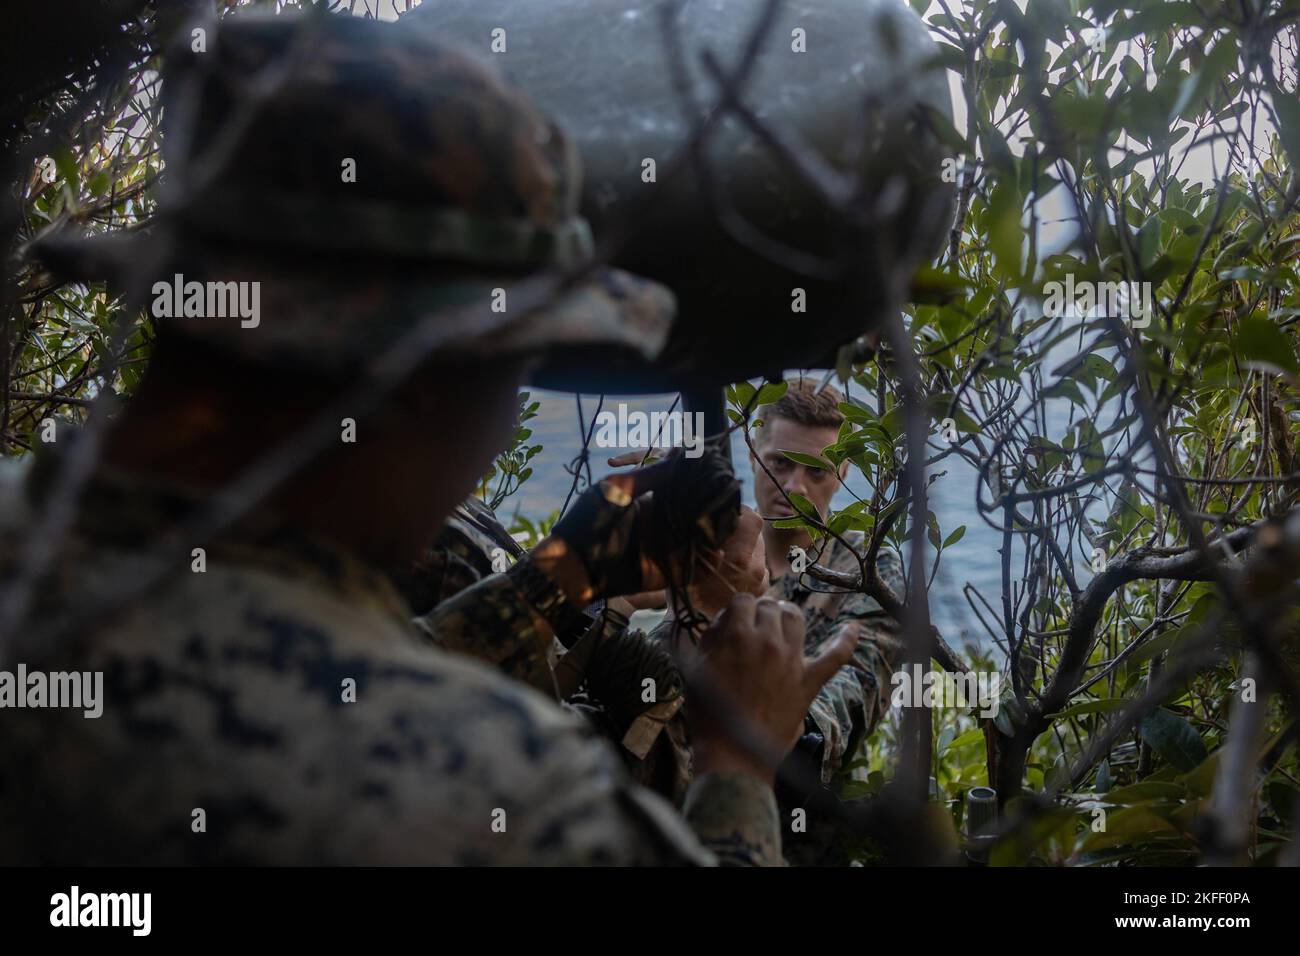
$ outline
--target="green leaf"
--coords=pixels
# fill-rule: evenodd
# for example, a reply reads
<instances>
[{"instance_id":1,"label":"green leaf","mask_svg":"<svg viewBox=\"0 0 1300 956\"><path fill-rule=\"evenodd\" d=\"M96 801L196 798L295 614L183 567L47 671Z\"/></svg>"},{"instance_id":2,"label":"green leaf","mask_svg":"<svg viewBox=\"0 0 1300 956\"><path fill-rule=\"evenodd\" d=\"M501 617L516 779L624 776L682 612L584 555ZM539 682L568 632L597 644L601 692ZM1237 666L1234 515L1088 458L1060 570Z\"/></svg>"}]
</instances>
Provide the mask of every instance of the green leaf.
<instances>
[{"instance_id":1,"label":"green leaf","mask_svg":"<svg viewBox=\"0 0 1300 956\"><path fill-rule=\"evenodd\" d=\"M903 406L899 404L890 409L880 420L880 427L888 438L892 439L900 436L904 433L905 412Z\"/></svg>"},{"instance_id":2,"label":"green leaf","mask_svg":"<svg viewBox=\"0 0 1300 956\"><path fill-rule=\"evenodd\" d=\"M958 736L950 742L944 750L953 749L957 749L975 743L983 743L985 739L983 730L979 726Z\"/></svg>"},{"instance_id":3,"label":"green leaf","mask_svg":"<svg viewBox=\"0 0 1300 956\"><path fill-rule=\"evenodd\" d=\"M1205 760L1207 753L1204 743L1191 725L1179 717L1163 709L1158 709L1141 720L1138 730L1143 740L1166 761L1181 771L1189 771Z\"/></svg>"},{"instance_id":4,"label":"green leaf","mask_svg":"<svg viewBox=\"0 0 1300 956\"><path fill-rule=\"evenodd\" d=\"M1159 781L1147 780L1142 782L1110 791L1107 797L1107 802L1119 805L1130 805L1162 800L1181 800L1186 794L1185 787L1181 784Z\"/></svg>"},{"instance_id":5,"label":"green leaf","mask_svg":"<svg viewBox=\"0 0 1300 956\"><path fill-rule=\"evenodd\" d=\"M1094 792L1098 794L1104 794L1109 791L1113 784L1113 777L1110 768L1109 760L1104 758L1098 769L1094 788Z\"/></svg>"},{"instance_id":6,"label":"green leaf","mask_svg":"<svg viewBox=\"0 0 1300 956\"><path fill-rule=\"evenodd\" d=\"M1135 13L1126 20L1118 21L1113 29L1109 31L1109 42L1113 44L1123 40L1142 35L1154 34L1180 25L1201 24L1204 18L1191 2L1166 2L1153 4Z\"/></svg>"},{"instance_id":7,"label":"green leaf","mask_svg":"<svg viewBox=\"0 0 1300 956\"><path fill-rule=\"evenodd\" d=\"M1109 712L1121 709L1129 702L1119 697L1086 701L1054 714L1048 715L1048 719L1055 720L1066 719L1078 716L1103 712Z\"/></svg>"},{"instance_id":8,"label":"green leaf","mask_svg":"<svg viewBox=\"0 0 1300 956\"><path fill-rule=\"evenodd\" d=\"M941 41L938 45L938 51L923 64L923 69L947 68L952 70L959 74L964 73L967 61L965 54L960 48ZM963 148L965 144L953 128L952 133L956 136L956 142ZM952 145L950 141L951 137L945 136L941 131L941 140ZM941 116L937 110L932 110L934 115ZM951 126L945 119L945 125Z\"/></svg>"},{"instance_id":9,"label":"green leaf","mask_svg":"<svg viewBox=\"0 0 1300 956\"><path fill-rule=\"evenodd\" d=\"M835 470L826 462L815 456L803 453L785 450L782 450L782 454L790 460L808 467L829 471Z\"/></svg>"},{"instance_id":10,"label":"green leaf","mask_svg":"<svg viewBox=\"0 0 1300 956\"><path fill-rule=\"evenodd\" d=\"M796 492L791 492L788 496L791 502L794 506L801 516L817 521L821 520L820 514L814 505L804 496Z\"/></svg>"},{"instance_id":11,"label":"green leaf","mask_svg":"<svg viewBox=\"0 0 1300 956\"><path fill-rule=\"evenodd\" d=\"M958 156L972 151L965 138L949 118L929 105L925 105L926 120L941 142ZM933 62L936 66L945 66L950 69L955 69L961 72L961 68L943 60L943 56L937 56Z\"/></svg>"},{"instance_id":12,"label":"green leaf","mask_svg":"<svg viewBox=\"0 0 1300 956\"><path fill-rule=\"evenodd\" d=\"M1289 338L1276 323L1252 315L1239 323L1236 334L1236 342L1240 357L1249 364L1269 368L1280 368L1293 374L1300 374L1300 365L1297 361L1293 346Z\"/></svg>"},{"instance_id":13,"label":"green leaf","mask_svg":"<svg viewBox=\"0 0 1300 956\"><path fill-rule=\"evenodd\" d=\"M1108 815L1106 831L1093 833L1084 841L1081 848L1084 852L1132 843L1145 843L1162 834L1172 834L1178 831L1172 824L1146 807L1128 807Z\"/></svg>"},{"instance_id":14,"label":"green leaf","mask_svg":"<svg viewBox=\"0 0 1300 956\"><path fill-rule=\"evenodd\" d=\"M826 523L829 530L834 534L843 534L852 528L856 516L849 512L839 512L831 517Z\"/></svg>"},{"instance_id":15,"label":"green leaf","mask_svg":"<svg viewBox=\"0 0 1300 956\"><path fill-rule=\"evenodd\" d=\"M79 165L76 156L72 150L65 146L61 146L53 155L57 169L67 185L71 193L75 197L79 190Z\"/></svg>"},{"instance_id":16,"label":"green leaf","mask_svg":"<svg viewBox=\"0 0 1300 956\"><path fill-rule=\"evenodd\" d=\"M927 264L917 268L911 281L910 301L920 304L942 304L966 292L971 286L970 282L949 270L936 268Z\"/></svg>"},{"instance_id":17,"label":"green leaf","mask_svg":"<svg viewBox=\"0 0 1300 956\"><path fill-rule=\"evenodd\" d=\"M1194 69L1183 81L1169 116L1171 124L1178 117L1191 118L1199 112L1203 101L1212 94L1220 80L1237 63L1238 49L1236 37L1230 33L1220 38L1199 69Z\"/></svg>"},{"instance_id":18,"label":"green leaf","mask_svg":"<svg viewBox=\"0 0 1300 956\"><path fill-rule=\"evenodd\" d=\"M1183 637L1184 632L1183 628L1174 628L1148 641L1130 655L1128 659L1130 665L1142 662L1158 656L1172 647Z\"/></svg>"},{"instance_id":19,"label":"green leaf","mask_svg":"<svg viewBox=\"0 0 1300 956\"><path fill-rule=\"evenodd\" d=\"M758 390L756 404L758 406L771 404L777 401L785 395L788 389L788 382L783 381L779 382L765 384Z\"/></svg>"},{"instance_id":20,"label":"green leaf","mask_svg":"<svg viewBox=\"0 0 1300 956\"><path fill-rule=\"evenodd\" d=\"M962 525L957 528L947 536L943 543L944 548L950 547L962 539L966 531L966 526Z\"/></svg>"},{"instance_id":21,"label":"green leaf","mask_svg":"<svg viewBox=\"0 0 1300 956\"><path fill-rule=\"evenodd\" d=\"M989 242L999 274L1011 280L1018 279L1021 271L1021 258L1024 234L1021 224L1021 200L1014 180L1008 178L999 182L993 192L989 205Z\"/></svg>"},{"instance_id":22,"label":"green leaf","mask_svg":"<svg viewBox=\"0 0 1300 956\"><path fill-rule=\"evenodd\" d=\"M1300 169L1300 97L1290 96L1279 96L1275 93L1272 98L1272 104L1277 123L1278 136L1289 157L1293 170Z\"/></svg>"},{"instance_id":23,"label":"green leaf","mask_svg":"<svg viewBox=\"0 0 1300 956\"><path fill-rule=\"evenodd\" d=\"M748 382L741 382L727 388L727 399L742 410L753 407L751 401L757 393L754 386Z\"/></svg>"},{"instance_id":24,"label":"green leaf","mask_svg":"<svg viewBox=\"0 0 1300 956\"><path fill-rule=\"evenodd\" d=\"M1152 264L1158 255L1161 229L1161 223L1158 217L1153 216L1146 221L1138 231L1138 246L1140 263L1144 270Z\"/></svg>"},{"instance_id":25,"label":"green leaf","mask_svg":"<svg viewBox=\"0 0 1300 956\"><path fill-rule=\"evenodd\" d=\"M1076 382L1071 379L1063 379L1042 392L1045 398L1067 398L1077 405L1087 408L1089 404Z\"/></svg>"},{"instance_id":26,"label":"green leaf","mask_svg":"<svg viewBox=\"0 0 1300 956\"><path fill-rule=\"evenodd\" d=\"M1204 797L1210 794L1217 771L1219 751L1216 751L1198 766L1180 777L1180 781L1185 785L1190 796L1195 797Z\"/></svg>"},{"instance_id":27,"label":"green leaf","mask_svg":"<svg viewBox=\"0 0 1300 956\"><path fill-rule=\"evenodd\" d=\"M856 422L874 422L877 418L870 409L850 402L841 402L838 406L840 411L848 420Z\"/></svg>"}]
</instances>

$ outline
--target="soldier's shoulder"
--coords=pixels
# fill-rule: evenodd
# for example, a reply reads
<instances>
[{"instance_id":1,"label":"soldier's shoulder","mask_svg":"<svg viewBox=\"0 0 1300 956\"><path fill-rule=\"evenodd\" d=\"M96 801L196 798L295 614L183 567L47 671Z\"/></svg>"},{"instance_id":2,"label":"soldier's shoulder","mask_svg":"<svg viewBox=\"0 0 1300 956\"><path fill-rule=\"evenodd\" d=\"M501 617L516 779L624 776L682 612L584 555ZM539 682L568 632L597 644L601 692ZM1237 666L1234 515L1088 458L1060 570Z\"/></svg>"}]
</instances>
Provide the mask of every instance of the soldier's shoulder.
<instances>
[{"instance_id":1,"label":"soldier's shoulder","mask_svg":"<svg viewBox=\"0 0 1300 956\"><path fill-rule=\"evenodd\" d=\"M393 762L411 754L417 761L401 775L410 784L390 805L390 812L414 828L412 834L427 833L427 845L447 845L435 858L469 864L615 865L681 863L708 864L713 859L667 802L634 784L613 748L588 724L535 691L474 660L435 648L413 647L391 655L389 666L416 668L438 679L436 688L400 681L376 691L384 696L383 710L374 725L391 743L386 749L368 751L369 775L397 772Z\"/></svg>"},{"instance_id":2,"label":"soldier's shoulder","mask_svg":"<svg viewBox=\"0 0 1300 956\"><path fill-rule=\"evenodd\" d=\"M822 563L834 570L846 571L851 570L856 571L858 567L857 555L866 552L866 538L862 531L848 531L835 538L830 539L826 544Z\"/></svg>"},{"instance_id":3,"label":"soldier's shoulder","mask_svg":"<svg viewBox=\"0 0 1300 956\"><path fill-rule=\"evenodd\" d=\"M825 561L831 567L837 570L857 570L860 555L865 555L868 545L867 535L860 531L848 531L831 541ZM888 580L891 575L901 575L902 565L899 553L884 545L877 554L876 564L878 571Z\"/></svg>"},{"instance_id":4,"label":"soldier's shoulder","mask_svg":"<svg viewBox=\"0 0 1300 956\"><path fill-rule=\"evenodd\" d=\"M113 840L96 844L100 862L351 863L532 864L708 862L707 854L666 804L634 788L616 754L583 723L550 701L479 662L420 643L375 595L337 593L264 571L215 563L155 595L116 623L94 625L78 668L104 674L103 719L39 722L0 749L32 757L31 806L59 806L86 825L41 852L58 861L85 860L87 833L112 832ZM208 829L201 840L189 834L192 808L204 809Z\"/></svg>"},{"instance_id":5,"label":"soldier's shoulder","mask_svg":"<svg viewBox=\"0 0 1300 956\"><path fill-rule=\"evenodd\" d=\"M903 566L901 557L895 550L885 547L879 552L876 563L878 572L883 580L887 583L902 597L903 581Z\"/></svg>"},{"instance_id":6,"label":"soldier's shoulder","mask_svg":"<svg viewBox=\"0 0 1300 956\"><path fill-rule=\"evenodd\" d=\"M476 660L425 644L375 596L370 607L356 594L344 598L240 570L221 591L236 598L227 610L201 613L189 646L203 633L216 636L211 655L226 663L222 671L202 678L234 689L235 699L250 724L269 724L282 742L283 792L291 792L317 772L320 788L337 797L354 794L348 824L338 829L338 838L368 849L355 851L374 861L485 864L647 863L706 860L688 830L667 808L635 792L616 753L586 724L539 693ZM291 828L289 859L302 859L297 828ZM262 687L274 706L241 691L245 687Z\"/></svg>"}]
</instances>

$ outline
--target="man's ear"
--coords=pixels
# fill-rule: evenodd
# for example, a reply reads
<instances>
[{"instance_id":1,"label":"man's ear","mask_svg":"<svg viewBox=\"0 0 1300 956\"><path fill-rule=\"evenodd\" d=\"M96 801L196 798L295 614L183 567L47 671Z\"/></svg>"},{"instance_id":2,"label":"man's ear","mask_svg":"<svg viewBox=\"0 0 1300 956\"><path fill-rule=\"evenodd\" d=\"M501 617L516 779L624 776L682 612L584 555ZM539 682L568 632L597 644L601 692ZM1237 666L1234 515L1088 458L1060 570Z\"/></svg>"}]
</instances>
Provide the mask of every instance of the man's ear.
<instances>
[{"instance_id":1,"label":"man's ear","mask_svg":"<svg viewBox=\"0 0 1300 956\"><path fill-rule=\"evenodd\" d=\"M841 463L838 469L838 476L840 481L843 482L847 475L849 469L850 461L846 458Z\"/></svg>"}]
</instances>

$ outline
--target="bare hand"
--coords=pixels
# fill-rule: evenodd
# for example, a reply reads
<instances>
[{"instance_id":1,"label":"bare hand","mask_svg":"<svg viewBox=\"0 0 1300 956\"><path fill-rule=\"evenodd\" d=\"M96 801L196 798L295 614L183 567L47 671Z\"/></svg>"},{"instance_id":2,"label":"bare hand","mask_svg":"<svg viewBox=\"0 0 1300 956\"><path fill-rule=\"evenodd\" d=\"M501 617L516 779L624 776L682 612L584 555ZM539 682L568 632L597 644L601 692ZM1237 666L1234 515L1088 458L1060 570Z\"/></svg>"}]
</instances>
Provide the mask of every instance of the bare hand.
<instances>
[{"instance_id":1,"label":"bare hand","mask_svg":"<svg viewBox=\"0 0 1300 956\"><path fill-rule=\"evenodd\" d=\"M716 693L702 707L698 696L691 699L690 715L697 773L732 771L745 772L772 783L776 765L800 733L809 706L822 686L850 660L856 643L853 630L844 629L826 642L812 658L804 655L805 626L802 614L794 604L744 594L735 596L701 640L701 657L693 664L706 679L704 685ZM758 754L738 740L725 719L727 706L759 738L768 753Z\"/></svg>"}]
</instances>

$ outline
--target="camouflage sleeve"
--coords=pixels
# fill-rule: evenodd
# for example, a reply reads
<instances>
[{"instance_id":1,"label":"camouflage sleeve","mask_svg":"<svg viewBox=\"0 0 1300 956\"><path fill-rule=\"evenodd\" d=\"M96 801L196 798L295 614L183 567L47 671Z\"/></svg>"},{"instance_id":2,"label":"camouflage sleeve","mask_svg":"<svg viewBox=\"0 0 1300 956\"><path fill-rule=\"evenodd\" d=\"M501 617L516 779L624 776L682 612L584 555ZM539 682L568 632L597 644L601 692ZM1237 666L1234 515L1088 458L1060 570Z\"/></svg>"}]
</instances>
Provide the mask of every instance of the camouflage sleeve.
<instances>
[{"instance_id":1,"label":"camouflage sleeve","mask_svg":"<svg viewBox=\"0 0 1300 956\"><path fill-rule=\"evenodd\" d=\"M547 656L555 633L506 574L492 574L414 619L416 630L432 643L444 649L466 654L493 665L506 674L554 698L555 684Z\"/></svg>"},{"instance_id":2,"label":"camouflage sleeve","mask_svg":"<svg viewBox=\"0 0 1300 956\"><path fill-rule=\"evenodd\" d=\"M715 854L721 866L782 866L779 814L773 790L757 778L742 773L711 773L696 777L688 791L683 812L701 843Z\"/></svg>"},{"instance_id":3,"label":"camouflage sleeve","mask_svg":"<svg viewBox=\"0 0 1300 956\"><path fill-rule=\"evenodd\" d=\"M552 677L545 658L552 632L505 575L494 575L445 602L415 622L423 637L440 647L469 653L515 676L531 674L536 681L542 674L548 688ZM706 774L692 782L685 798L684 817L698 842L671 839L666 856L657 862L716 863L734 866L783 866L778 813L772 788L745 774ZM624 807L630 827L631 858L639 862L652 861L641 854L651 852L634 832L647 826L656 844L683 827L680 818L658 794L637 785L620 773L619 803ZM571 771L545 788L549 804L555 805L563 788L575 782L573 771L582 761L573 754L556 762ZM596 749L612 758L613 750L605 743Z\"/></svg>"},{"instance_id":4,"label":"camouflage sleeve","mask_svg":"<svg viewBox=\"0 0 1300 956\"><path fill-rule=\"evenodd\" d=\"M836 772L851 760L865 738L873 731L888 708L892 673L901 655L902 642L898 623L883 612L874 600L864 595L855 595L844 602L821 643L849 627L858 633L852 660L838 671L819 692L810 708L809 716L825 740L820 774L823 782L828 784ZM883 552L878 560L880 575L899 593L903 592L898 556Z\"/></svg>"}]
</instances>

